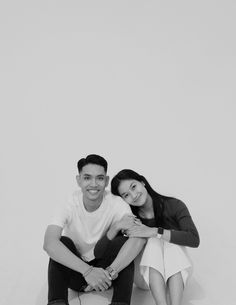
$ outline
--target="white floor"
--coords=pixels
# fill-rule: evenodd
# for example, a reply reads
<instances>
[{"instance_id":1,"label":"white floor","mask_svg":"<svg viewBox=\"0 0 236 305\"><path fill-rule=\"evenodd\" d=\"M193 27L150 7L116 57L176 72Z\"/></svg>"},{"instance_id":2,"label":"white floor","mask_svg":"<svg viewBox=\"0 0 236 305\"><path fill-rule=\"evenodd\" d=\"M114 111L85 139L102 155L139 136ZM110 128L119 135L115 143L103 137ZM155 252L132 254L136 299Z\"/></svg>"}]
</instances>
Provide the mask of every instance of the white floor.
<instances>
[{"instance_id":1,"label":"white floor","mask_svg":"<svg viewBox=\"0 0 236 305\"><path fill-rule=\"evenodd\" d=\"M100 292L94 292L86 293L79 295L76 291L69 290L69 301L70 305L105 305L109 304L111 299L112 293L112 289L107 290L109 291L98 293ZM211 303L207 303L203 290L196 281L192 278L189 282L188 286L186 288L184 297L182 305L196 305L194 304L210 305ZM145 291L138 288L134 285L131 305L155 305L154 301L149 291ZM46 305L46 284L42 290L35 304L36 305Z\"/></svg>"},{"instance_id":2,"label":"white floor","mask_svg":"<svg viewBox=\"0 0 236 305\"><path fill-rule=\"evenodd\" d=\"M82 295L79 299L78 295L74 292L70 292L70 305L79 305L77 304L86 305L107 305L111 299L112 289L104 293L98 293L96 292ZM200 299L204 297L203 293L197 283L191 280L185 294L182 305L204 304L205 303L200 303ZM150 292L142 290L134 286L131 305L155 305L154 301Z\"/></svg>"},{"instance_id":3,"label":"white floor","mask_svg":"<svg viewBox=\"0 0 236 305\"><path fill-rule=\"evenodd\" d=\"M206 291L193 276L189 281L186 287L182 305L233 305L233 302L226 301L226 303L216 302L208 295L208 297ZM77 292L69 290L69 301L70 305L108 305L111 299L112 293L112 289L102 293L96 292L85 293L78 296ZM154 301L149 291L145 291L138 288L134 285L131 305L155 305ZM45 282L40 291L37 297L37 299L34 305L46 305L47 301L46 295L47 293L47 286Z\"/></svg>"}]
</instances>

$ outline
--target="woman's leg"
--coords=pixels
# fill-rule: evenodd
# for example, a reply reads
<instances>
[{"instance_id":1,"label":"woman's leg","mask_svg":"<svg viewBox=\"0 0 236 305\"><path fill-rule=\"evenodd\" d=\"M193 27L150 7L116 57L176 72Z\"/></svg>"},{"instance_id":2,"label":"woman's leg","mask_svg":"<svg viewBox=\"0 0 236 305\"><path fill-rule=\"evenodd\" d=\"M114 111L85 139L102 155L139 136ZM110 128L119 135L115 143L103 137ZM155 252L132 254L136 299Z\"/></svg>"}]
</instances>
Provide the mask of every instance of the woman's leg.
<instances>
[{"instance_id":1,"label":"woman's leg","mask_svg":"<svg viewBox=\"0 0 236 305\"><path fill-rule=\"evenodd\" d=\"M182 277L181 272L179 272L175 274L168 279L167 284L168 289L171 303L171 305L180 305L183 297L184 285Z\"/></svg>"},{"instance_id":2,"label":"woman's leg","mask_svg":"<svg viewBox=\"0 0 236 305\"><path fill-rule=\"evenodd\" d=\"M81 274L70 269L61 264L54 261L54 260L50 259L48 269L48 304L68 304L68 289L71 285L71 279L76 279L76 285L78 289L86 283L84 279ZM72 240L68 237L62 236L61 238L61 242L75 254L78 255L76 248Z\"/></svg>"},{"instance_id":3,"label":"woman's leg","mask_svg":"<svg viewBox=\"0 0 236 305\"><path fill-rule=\"evenodd\" d=\"M149 283L151 292L155 301L156 305L167 305L166 292L166 288L165 281L163 277L160 272L159 272L155 269L150 267L149 272Z\"/></svg>"}]
</instances>

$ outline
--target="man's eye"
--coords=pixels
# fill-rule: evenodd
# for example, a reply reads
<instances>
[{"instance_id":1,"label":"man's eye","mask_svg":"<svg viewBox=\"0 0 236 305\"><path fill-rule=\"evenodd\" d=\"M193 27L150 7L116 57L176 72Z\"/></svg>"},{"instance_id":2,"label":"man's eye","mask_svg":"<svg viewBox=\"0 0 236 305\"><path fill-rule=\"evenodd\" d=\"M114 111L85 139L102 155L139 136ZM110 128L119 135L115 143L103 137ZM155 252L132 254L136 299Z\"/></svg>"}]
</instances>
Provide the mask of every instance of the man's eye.
<instances>
[{"instance_id":1,"label":"man's eye","mask_svg":"<svg viewBox=\"0 0 236 305\"><path fill-rule=\"evenodd\" d=\"M128 197L128 194L126 194L124 195L123 196L124 199Z\"/></svg>"},{"instance_id":2,"label":"man's eye","mask_svg":"<svg viewBox=\"0 0 236 305\"><path fill-rule=\"evenodd\" d=\"M99 177L98 180L100 181L104 181L104 177Z\"/></svg>"},{"instance_id":3,"label":"man's eye","mask_svg":"<svg viewBox=\"0 0 236 305\"><path fill-rule=\"evenodd\" d=\"M85 175L84 180L89 180L90 178L86 176Z\"/></svg>"}]
</instances>

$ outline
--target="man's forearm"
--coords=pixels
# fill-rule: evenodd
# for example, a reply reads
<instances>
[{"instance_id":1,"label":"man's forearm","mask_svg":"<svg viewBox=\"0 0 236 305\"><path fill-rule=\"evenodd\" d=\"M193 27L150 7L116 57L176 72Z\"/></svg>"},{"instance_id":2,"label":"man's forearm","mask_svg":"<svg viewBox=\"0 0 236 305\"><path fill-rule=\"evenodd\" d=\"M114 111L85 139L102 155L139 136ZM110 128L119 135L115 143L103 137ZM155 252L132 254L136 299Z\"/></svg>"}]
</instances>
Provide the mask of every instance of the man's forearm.
<instances>
[{"instance_id":1,"label":"man's forearm","mask_svg":"<svg viewBox=\"0 0 236 305\"><path fill-rule=\"evenodd\" d=\"M117 256L110 266L110 267L118 272L119 272L129 265L141 251L146 243L146 239L144 238L129 238L124 244L121 248Z\"/></svg>"},{"instance_id":2,"label":"man's forearm","mask_svg":"<svg viewBox=\"0 0 236 305\"><path fill-rule=\"evenodd\" d=\"M69 268L78 272L82 273L82 274L86 272L90 266L74 254L62 243L58 240L52 242L44 248L44 249L53 260Z\"/></svg>"}]
</instances>

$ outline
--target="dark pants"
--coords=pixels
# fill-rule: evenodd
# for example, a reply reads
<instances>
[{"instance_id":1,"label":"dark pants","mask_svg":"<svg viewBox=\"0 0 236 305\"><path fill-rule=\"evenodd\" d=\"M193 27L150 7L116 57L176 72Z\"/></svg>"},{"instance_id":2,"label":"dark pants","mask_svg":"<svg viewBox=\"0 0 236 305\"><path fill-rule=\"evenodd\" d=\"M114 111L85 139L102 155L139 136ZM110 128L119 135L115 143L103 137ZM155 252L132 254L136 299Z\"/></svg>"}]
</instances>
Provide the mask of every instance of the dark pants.
<instances>
[{"instance_id":1,"label":"dark pants","mask_svg":"<svg viewBox=\"0 0 236 305\"><path fill-rule=\"evenodd\" d=\"M59 263L56 262L50 258L48 272L48 304L68 304L68 287L79 292L83 290L87 283L81 273L72 270ZM113 290L112 305L118 304L123 305L129 305L130 303L132 293L134 270L134 265L133 262L120 272L118 278L112 282ZM107 240L105 236L102 241L103 251L98 247L99 251L94 251L95 255L95 259L87 263L97 268L98 267L105 268L111 264L117 255L120 249L127 239L120 234L111 241ZM72 240L68 237L62 236L60 241L75 254L80 257Z\"/></svg>"}]
</instances>

